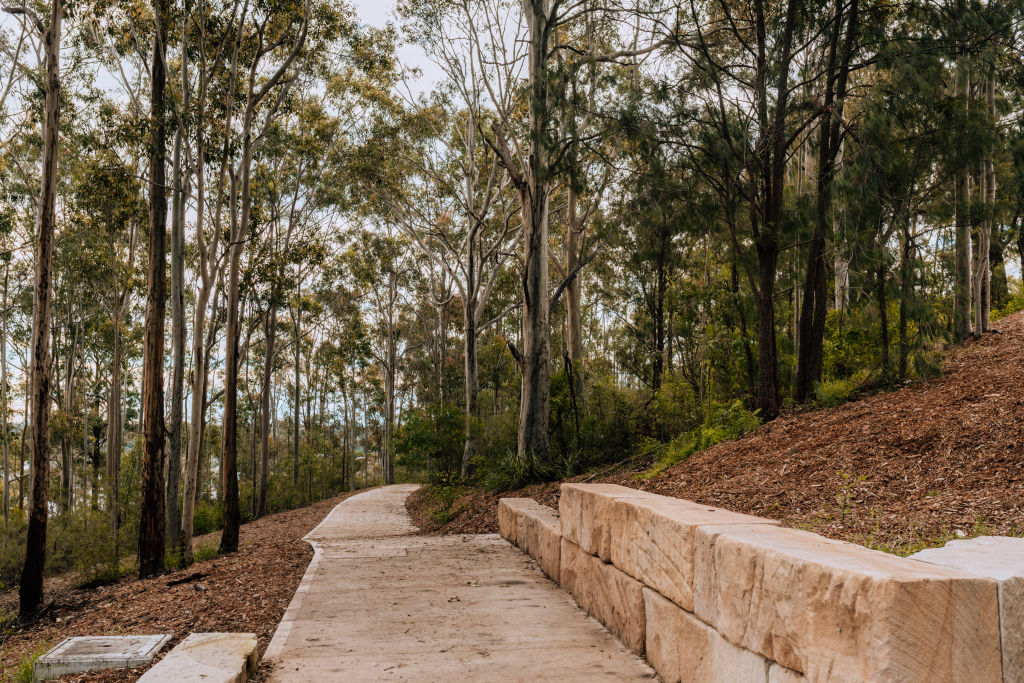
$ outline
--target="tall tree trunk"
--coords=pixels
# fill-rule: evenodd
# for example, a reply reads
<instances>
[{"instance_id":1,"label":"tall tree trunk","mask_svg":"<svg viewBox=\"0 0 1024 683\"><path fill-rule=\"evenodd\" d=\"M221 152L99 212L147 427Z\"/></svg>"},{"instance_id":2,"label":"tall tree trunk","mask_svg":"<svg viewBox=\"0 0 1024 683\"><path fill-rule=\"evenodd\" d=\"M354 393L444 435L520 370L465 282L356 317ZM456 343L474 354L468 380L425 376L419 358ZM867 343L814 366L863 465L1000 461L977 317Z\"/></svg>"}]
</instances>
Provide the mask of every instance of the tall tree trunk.
<instances>
[{"instance_id":1,"label":"tall tree trunk","mask_svg":"<svg viewBox=\"0 0 1024 683\"><path fill-rule=\"evenodd\" d=\"M301 378L301 301L297 301L296 310L293 320L294 324L294 395L293 418L293 448L292 477L293 487L298 485L300 454L300 414ZM301 282L298 291L298 296L301 300Z\"/></svg>"},{"instance_id":2,"label":"tall tree trunk","mask_svg":"<svg viewBox=\"0 0 1024 683\"><path fill-rule=\"evenodd\" d=\"M164 568L165 483L163 479L166 438L164 419L163 369L166 302L166 223L167 219L166 178L166 119L164 93L166 80L164 31L167 14L167 0L155 0L155 31L153 41L151 91L150 178L150 221L148 289L145 326L145 338L142 389L142 427L143 451L139 545L139 576L146 577L162 572Z\"/></svg>"},{"instance_id":3,"label":"tall tree trunk","mask_svg":"<svg viewBox=\"0 0 1024 683\"><path fill-rule=\"evenodd\" d=\"M57 177L60 85L59 62L63 0L52 0L49 25L43 37L45 48L45 117L41 192L38 210L38 239L36 259L35 298L31 354L31 393L33 481L25 559L19 585L20 613L24 618L34 614L42 600L46 545L50 436L49 430L51 357L50 342L52 263Z\"/></svg>"},{"instance_id":4,"label":"tall tree trunk","mask_svg":"<svg viewBox=\"0 0 1024 683\"><path fill-rule=\"evenodd\" d=\"M763 419L772 419L777 416L780 406L774 303L780 238L786 162L789 84L793 34L797 10L803 5L796 0L788 0L783 30L779 40L779 64L777 69L773 115L769 117L768 77L769 73L766 57L768 47L767 28L763 0L755 0L756 28L758 48L756 75L758 119L764 131L756 163L761 196L760 216L752 215L758 264L757 320L758 340L758 374L757 407Z\"/></svg>"},{"instance_id":5,"label":"tall tree trunk","mask_svg":"<svg viewBox=\"0 0 1024 683\"><path fill-rule=\"evenodd\" d=\"M979 247L979 251L982 255L982 268L979 278L981 282L979 301L980 319L979 333L989 331L992 298L991 293L991 237L993 230L997 226L996 217L996 175L994 161L994 153L995 141L993 140L987 148L984 163L985 191L985 219L982 225L982 243ZM986 113L990 131L995 132L996 123L994 84L994 70L990 68L986 81Z\"/></svg>"},{"instance_id":6,"label":"tall tree trunk","mask_svg":"<svg viewBox=\"0 0 1024 683\"><path fill-rule=\"evenodd\" d=\"M70 430L66 430L61 440L61 498L58 502L60 507L66 512L70 512L72 508L73 482L73 456ZM63 407L65 417L69 422L73 405L73 397L75 362L75 356L77 355L78 333L72 322L72 312L69 306L68 317L69 325L72 329L71 334L71 340L65 365Z\"/></svg>"},{"instance_id":7,"label":"tall tree trunk","mask_svg":"<svg viewBox=\"0 0 1024 683\"><path fill-rule=\"evenodd\" d=\"M460 469L460 477L465 480L471 473L471 461L475 454L475 421L478 410L479 378L478 374L476 304L475 297L469 296L464 304L464 318L465 334L464 347L465 381L464 449ZM474 284L471 280L467 282L467 292L473 291ZM474 264L471 256L468 272L473 273Z\"/></svg>"},{"instance_id":8,"label":"tall tree trunk","mask_svg":"<svg viewBox=\"0 0 1024 683\"><path fill-rule=\"evenodd\" d=\"M184 133L183 126L179 124L176 130L173 157L173 201L171 239L171 288L173 365L172 374L170 425L168 431L169 446L166 500L167 505L166 524L169 548L178 548L181 523L180 485L181 475L185 353L184 264L185 205L188 195L188 172L182 173L182 149ZM186 0L183 21L183 33L181 59L182 109L187 111L190 101L190 92L188 72L188 56L187 29L190 18L191 2Z\"/></svg>"},{"instance_id":9,"label":"tall tree trunk","mask_svg":"<svg viewBox=\"0 0 1024 683\"><path fill-rule=\"evenodd\" d=\"M2 414L3 462L4 487L3 485L3 514L5 523L9 520L10 498L10 463L9 440L9 414L7 356L8 323L9 315L8 305L9 283L10 259L5 261L4 270L3 297L2 303L3 307L2 330L0 330L0 399Z\"/></svg>"},{"instance_id":10,"label":"tall tree trunk","mask_svg":"<svg viewBox=\"0 0 1024 683\"><path fill-rule=\"evenodd\" d=\"M877 301L879 308L880 332L880 362L883 382L888 382L890 378L890 340L889 335L886 290L886 270L884 264L880 263L876 269L876 287Z\"/></svg>"},{"instance_id":11,"label":"tall tree trunk","mask_svg":"<svg viewBox=\"0 0 1024 683\"><path fill-rule=\"evenodd\" d=\"M121 304L115 303L113 319L113 354L111 366L111 377L107 411L107 424L106 475L108 483L109 502L112 527L116 541L120 526L120 500L119 481L123 434L122 411L122 355Z\"/></svg>"},{"instance_id":12,"label":"tall tree trunk","mask_svg":"<svg viewBox=\"0 0 1024 683\"><path fill-rule=\"evenodd\" d=\"M910 220L906 220L903 224L900 267L900 293L899 316L899 343L898 378L900 382L904 381L907 375L909 351L908 328L908 307L911 290L911 277L912 269L911 258L913 246L913 238L910 231Z\"/></svg>"},{"instance_id":13,"label":"tall tree trunk","mask_svg":"<svg viewBox=\"0 0 1024 683\"><path fill-rule=\"evenodd\" d=\"M568 215L565 251L565 268L567 276L575 272L565 287L566 305L566 345L572 366L572 378L577 407L582 410L584 404L583 341L581 304L582 292L582 273L576 273L579 266L579 236L581 231L578 218L577 208L578 198L571 182L568 193Z\"/></svg>"},{"instance_id":14,"label":"tall tree trunk","mask_svg":"<svg viewBox=\"0 0 1024 683\"><path fill-rule=\"evenodd\" d=\"M957 171L955 182L955 268L953 329L955 341L962 342L971 335L971 287L972 283L971 252L971 230L969 217L970 199L969 177L970 171L965 163L963 168ZM965 56L961 55L959 83L962 108L965 113L969 110L970 77Z\"/></svg>"},{"instance_id":15,"label":"tall tree trunk","mask_svg":"<svg viewBox=\"0 0 1024 683\"><path fill-rule=\"evenodd\" d=\"M651 310L655 345L652 356L652 391L656 393L661 389L664 371L665 347L665 300L667 289L667 266L665 262L668 256L664 245L657 257L656 270L656 276L653 305Z\"/></svg>"},{"instance_id":16,"label":"tall tree trunk","mask_svg":"<svg viewBox=\"0 0 1024 683\"><path fill-rule=\"evenodd\" d=\"M265 332L265 353L263 373L261 388L261 419L260 442L259 483L257 510L257 517L261 517L266 514L266 510L269 470L269 448L271 413L271 397L273 373L274 349L276 337L277 317L276 307L272 304L267 316Z\"/></svg>"},{"instance_id":17,"label":"tall tree trunk","mask_svg":"<svg viewBox=\"0 0 1024 683\"><path fill-rule=\"evenodd\" d=\"M819 151L815 226L809 250L803 300L803 310L799 322L798 366L795 397L798 402L805 401L821 377L823 360L823 344L827 311L826 286L826 240L831 202L831 192L841 140L840 129L845 101L850 61L857 29L858 3L854 0L850 5L842 54L838 54L838 45L844 16L843 3L837 0L830 40L824 104L819 126Z\"/></svg>"},{"instance_id":18,"label":"tall tree trunk","mask_svg":"<svg viewBox=\"0 0 1024 683\"><path fill-rule=\"evenodd\" d=\"M758 254L759 286L756 295L758 354L758 376L756 398L756 405L763 419L771 419L778 415L780 403L776 350L774 296L775 282L778 248L774 240L763 241L758 240Z\"/></svg>"},{"instance_id":19,"label":"tall tree trunk","mask_svg":"<svg viewBox=\"0 0 1024 683\"><path fill-rule=\"evenodd\" d=\"M525 0L525 12L529 34L528 51L529 131L529 167L518 183L523 225L523 236L522 385L517 441L518 458L532 469L534 463L546 461L550 450L549 430L550 414L550 335L548 289L549 284L548 241L548 209L551 168L548 157L548 139L551 117L548 100L550 80L547 64L551 14L548 0Z\"/></svg>"},{"instance_id":20,"label":"tall tree trunk","mask_svg":"<svg viewBox=\"0 0 1024 683\"><path fill-rule=\"evenodd\" d=\"M19 455L19 478L18 506L23 512L26 510L25 503L26 490L25 479L26 448L27 442L27 435L30 429L29 425L31 408L30 409L31 397L31 378L29 377L25 383L25 394L24 401L25 409L20 438Z\"/></svg>"},{"instance_id":21,"label":"tall tree trunk","mask_svg":"<svg viewBox=\"0 0 1024 683\"><path fill-rule=\"evenodd\" d=\"M193 555L192 542L195 504L199 488L199 468L201 453L207 377L207 366L204 341L206 330L206 318L212 284L203 282L200 287L193 318L191 391L188 449L186 459L184 486L182 497L181 535L179 541L181 555L186 563L191 563ZM200 185L199 192L203 193Z\"/></svg>"},{"instance_id":22,"label":"tall tree trunk","mask_svg":"<svg viewBox=\"0 0 1024 683\"><path fill-rule=\"evenodd\" d=\"M396 352L394 346L394 332L389 330L389 347L388 351L389 361L385 373L385 402L382 451L382 465L386 484L395 484L395 469L391 447L391 437L393 429L395 405Z\"/></svg>"},{"instance_id":23,"label":"tall tree trunk","mask_svg":"<svg viewBox=\"0 0 1024 683\"><path fill-rule=\"evenodd\" d=\"M225 375L221 457L222 493L222 504L224 524L220 545L220 553L231 553L237 550L240 519L237 473L237 408L239 351L240 263L244 232L247 228L248 216L240 217L238 211L239 190L236 186L238 181L233 177L231 192L231 225L229 249L228 277L226 285L227 305L227 317L225 337ZM244 133L243 154L241 162L242 186L241 190L243 206L247 203L249 188L249 169L252 151L250 120L247 116ZM243 207L242 213L247 213Z\"/></svg>"}]
</instances>

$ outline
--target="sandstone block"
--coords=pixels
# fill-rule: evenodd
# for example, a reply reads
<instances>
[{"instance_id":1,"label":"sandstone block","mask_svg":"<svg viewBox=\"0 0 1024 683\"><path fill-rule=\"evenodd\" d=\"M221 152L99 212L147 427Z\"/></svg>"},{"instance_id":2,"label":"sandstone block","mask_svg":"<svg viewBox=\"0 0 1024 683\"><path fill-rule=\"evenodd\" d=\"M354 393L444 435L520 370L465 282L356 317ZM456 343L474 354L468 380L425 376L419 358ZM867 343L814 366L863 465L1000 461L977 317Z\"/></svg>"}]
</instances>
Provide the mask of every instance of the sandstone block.
<instances>
[{"instance_id":1,"label":"sandstone block","mask_svg":"<svg viewBox=\"0 0 1024 683\"><path fill-rule=\"evenodd\" d=\"M732 524L778 524L772 520L736 513L706 505L658 495L642 498L616 498L610 504L610 559L615 566L663 595L685 609L693 612L693 565L696 531L700 526Z\"/></svg>"},{"instance_id":2,"label":"sandstone block","mask_svg":"<svg viewBox=\"0 0 1024 683\"><path fill-rule=\"evenodd\" d=\"M499 534L514 545L517 545L518 538L517 531L517 527L519 516L519 511L523 501L531 499L517 498L501 498L498 504L498 520Z\"/></svg>"},{"instance_id":3,"label":"sandstone block","mask_svg":"<svg viewBox=\"0 0 1024 683\"><path fill-rule=\"evenodd\" d=\"M585 552L599 557L606 562L610 562L611 526L613 515L613 505L616 499L625 498L634 498L638 499L656 497L656 495L617 485L607 484L562 484L559 502L559 512L561 520L561 530L563 537L577 545Z\"/></svg>"},{"instance_id":4,"label":"sandstone block","mask_svg":"<svg viewBox=\"0 0 1024 683\"><path fill-rule=\"evenodd\" d=\"M628 647L639 655L644 653L646 625L642 584L614 567L583 551L579 546L563 537L561 544L561 556L560 578L562 585L574 596L581 607L601 622Z\"/></svg>"},{"instance_id":5,"label":"sandstone block","mask_svg":"<svg viewBox=\"0 0 1024 683\"><path fill-rule=\"evenodd\" d=\"M184 681L205 681L209 683L245 683L255 671L258 660L256 634L242 633L192 633L174 648L159 662L139 679L140 683L180 683Z\"/></svg>"},{"instance_id":6,"label":"sandstone block","mask_svg":"<svg viewBox=\"0 0 1024 683\"><path fill-rule=\"evenodd\" d=\"M1004 683L1024 683L1024 538L990 536L950 541L941 548L926 549L910 556L913 559L941 566L949 567L992 578L998 585L1003 675Z\"/></svg>"},{"instance_id":7,"label":"sandstone block","mask_svg":"<svg viewBox=\"0 0 1024 683\"><path fill-rule=\"evenodd\" d=\"M806 679L802 674L782 666L776 663L772 663L769 669L768 676L768 683L803 683Z\"/></svg>"},{"instance_id":8,"label":"sandstone block","mask_svg":"<svg viewBox=\"0 0 1024 683\"><path fill-rule=\"evenodd\" d=\"M561 529L558 514L554 509L540 504L529 498L507 498L499 500L499 528L501 535L533 557L547 576L559 582L561 539Z\"/></svg>"},{"instance_id":9,"label":"sandstone block","mask_svg":"<svg viewBox=\"0 0 1024 683\"><path fill-rule=\"evenodd\" d=\"M736 646L723 639L716 631L703 623L692 614L649 588L643 588L646 620L646 657L665 683L766 683L771 662L761 656Z\"/></svg>"},{"instance_id":10,"label":"sandstone block","mask_svg":"<svg viewBox=\"0 0 1024 683\"><path fill-rule=\"evenodd\" d=\"M935 567L801 531L768 525L732 525L699 527L695 557L694 603L696 615L732 643L760 654L815 681L918 681L933 683L1000 681L997 586L993 580L951 569Z\"/></svg>"}]
</instances>

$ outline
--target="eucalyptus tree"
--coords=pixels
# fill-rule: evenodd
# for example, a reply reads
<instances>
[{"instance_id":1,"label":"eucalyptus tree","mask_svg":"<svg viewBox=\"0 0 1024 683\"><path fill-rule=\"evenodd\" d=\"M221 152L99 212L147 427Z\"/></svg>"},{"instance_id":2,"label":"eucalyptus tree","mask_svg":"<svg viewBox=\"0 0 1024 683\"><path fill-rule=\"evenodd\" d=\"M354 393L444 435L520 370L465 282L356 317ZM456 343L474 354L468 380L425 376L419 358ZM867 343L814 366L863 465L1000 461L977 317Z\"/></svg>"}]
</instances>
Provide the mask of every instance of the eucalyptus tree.
<instances>
[{"instance_id":1,"label":"eucalyptus tree","mask_svg":"<svg viewBox=\"0 0 1024 683\"><path fill-rule=\"evenodd\" d=\"M393 226L386 224L373 231L366 230L355 233L353 242L346 251L345 260L350 271L353 283L359 290L365 309L372 340L370 351L382 373L384 399L382 410L383 433L381 453L385 483L394 483L395 469L391 440L394 426L396 383L402 358L408 347L406 337L411 279L415 276L414 249L409 241Z\"/></svg>"},{"instance_id":2,"label":"eucalyptus tree","mask_svg":"<svg viewBox=\"0 0 1024 683\"><path fill-rule=\"evenodd\" d=\"M592 0L561 2L527 0L519 9L499 0L466 0L448 5L455 21L467 27L471 54L475 56L475 71L495 117L485 140L493 147L518 196L522 221L522 350L518 354L523 373L517 444L519 458L527 465L549 457L550 389L549 198L568 143L572 143L569 131L559 129L556 96L570 85L585 66L604 63L628 63L659 50L675 37L674 21L654 6ZM611 50L595 36L615 35L616 31L578 30L579 41L566 40L573 27L618 26L633 34L630 46Z\"/></svg>"},{"instance_id":3,"label":"eucalyptus tree","mask_svg":"<svg viewBox=\"0 0 1024 683\"><path fill-rule=\"evenodd\" d=\"M377 200L445 279L453 284L461 299L464 331L464 447L459 474L465 479L475 452L475 438L479 388L477 341L480 333L491 321L482 319L492 293L520 235L522 222L514 219L509 204L511 186L507 170L479 133L495 121L487 107L483 83L477 77L474 35L431 2L403 2L399 10L406 20L406 31L446 76L430 100L410 101L411 109L398 123L398 139L388 139L374 158L391 158L398 162L385 180L375 173L368 189L377 196ZM442 295L435 299L444 303L449 297Z\"/></svg>"},{"instance_id":4,"label":"eucalyptus tree","mask_svg":"<svg viewBox=\"0 0 1024 683\"><path fill-rule=\"evenodd\" d=\"M827 46L827 54L823 71L824 87L818 131L819 138L816 189L816 206L813 235L809 246L799 331L798 367L794 395L795 400L802 402L809 396L815 384L821 380L825 326L827 310L826 245L832 201L832 188L844 136L844 112L852 63L857 49L860 14L859 0L836 0L832 20L826 20L824 30Z\"/></svg>"},{"instance_id":5,"label":"eucalyptus tree","mask_svg":"<svg viewBox=\"0 0 1024 683\"><path fill-rule=\"evenodd\" d=\"M60 61L61 27L64 8L62 0L50 0L49 21L45 24L24 5L18 8L8 8L7 12L18 12L29 17L33 28L41 33L45 47L44 108L42 175L40 199L38 204L36 268L31 356L32 467L34 471L25 561L19 585L20 611L23 618L32 615L41 603L45 560L50 446L49 420L50 406L50 343L52 260L56 213L58 143L60 104Z\"/></svg>"}]
</instances>

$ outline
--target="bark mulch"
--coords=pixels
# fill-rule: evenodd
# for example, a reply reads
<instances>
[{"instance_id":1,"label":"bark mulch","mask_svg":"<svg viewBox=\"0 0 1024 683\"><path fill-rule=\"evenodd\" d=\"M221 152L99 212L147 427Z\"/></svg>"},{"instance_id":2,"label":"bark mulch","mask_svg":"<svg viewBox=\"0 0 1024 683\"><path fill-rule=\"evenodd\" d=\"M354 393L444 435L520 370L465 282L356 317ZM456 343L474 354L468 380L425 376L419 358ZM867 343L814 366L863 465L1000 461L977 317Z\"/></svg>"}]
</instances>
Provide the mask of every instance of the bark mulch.
<instances>
[{"instance_id":1,"label":"bark mulch","mask_svg":"<svg viewBox=\"0 0 1024 683\"><path fill-rule=\"evenodd\" d=\"M898 390L867 396L835 408L787 413L736 441L719 444L647 480L639 470L586 478L591 481L606 481L776 519L795 527L901 554L963 536L1024 534L1024 357L1024 316L1021 312L994 323L994 331L948 353L942 377L910 384ZM409 504L428 533L479 533L496 531L496 500L502 496L532 496L549 505L558 498L555 484L506 494L473 493L455 501L446 524L432 523L430 491L420 491Z\"/></svg>"},{"instance_id":2,"label":"bark mulch","mask_svg":"<svg viewBox=\"0 0 1024 683\"><path fill-rule=\"evenodd\" d=\"M307 507L270 515L241 527L239 552L197 562L187 569L144 580L126 579L114 585L77 591L67 576L46 580L45 608L36 620L4 635L0 644L1 680L13 679L24 656L47 650L68 636L172 633L171 647L192 632L256 632L262 656L314 553L302 537L316 526L348 493ZM146 669L140 668L64 676L60 681L89 682L135 681ZM0 609L17 614L17 588L0 593ZM218 532L195 538L195 548L216 548L220 537Z\"/></svg>"}]
</instances>

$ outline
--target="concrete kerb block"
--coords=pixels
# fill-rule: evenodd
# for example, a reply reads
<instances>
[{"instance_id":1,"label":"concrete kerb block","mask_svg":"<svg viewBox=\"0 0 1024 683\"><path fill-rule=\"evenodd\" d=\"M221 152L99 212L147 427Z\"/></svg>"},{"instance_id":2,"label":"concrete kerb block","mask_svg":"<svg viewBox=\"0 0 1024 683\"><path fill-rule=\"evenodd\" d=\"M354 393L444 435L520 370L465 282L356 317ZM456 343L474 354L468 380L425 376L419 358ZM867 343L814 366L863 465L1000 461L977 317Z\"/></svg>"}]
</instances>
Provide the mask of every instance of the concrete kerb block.
<instances>
[{"instance_id":1,"label":"concrete kerb block","mask_svg":"<svg viewBox=\"0 0 1024 683\"><path fill-rule=\"evenodd\" d=\"M181 683L185 681L202 681L206 683L245 683L254 672L258 661L257 639L254 633L193 633L175 647L159 662L139 679L139 683Z\"/></svg>"},{"instance_id":2,"label":"concrete kerb block","mask_svg":"<svg viewBox=\"0 0 1024 683\"><path fill-rule=\"evenodd\" d=\"M36 680L51 680L67 674L142 666L150 663L155 656L168 642L171 638L170 634L150 635L98 636L80 636L67 638L34 662L33 671Z\"/></svg>"},{"instance_id":3,"label":"concrete kerb block","mask_svg":"<svg viewBox=\"0 0 1024 683\"><path fill-rule=\"evenodd\" d=\"M909 558L935 565L957 569L993 579L998 585L1003 678L1004 683L1024 683L1024 538L986 536L947 542L943 547L927 549L914 554Z\"/></svg>"},{"instance_id":4,"label":"concrete kerb block","mask_svg":"<svg viewBox=\"0 0 1024 683\"><path fill-rule=\"evenodd\" d=\"M996 583L992 580L952 569L928 565L797 530L767 525L702 526L697 532L694 595L695 614L733 644L760 654L812 680L920 681L930 683L1001 681Z\"/></svg>"}]
</instances>

